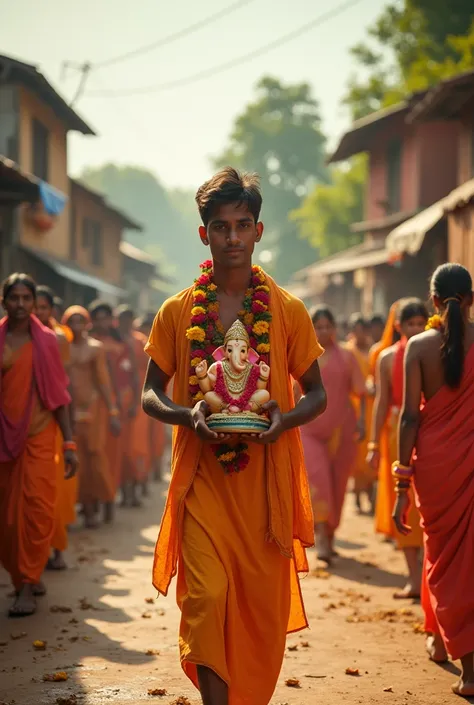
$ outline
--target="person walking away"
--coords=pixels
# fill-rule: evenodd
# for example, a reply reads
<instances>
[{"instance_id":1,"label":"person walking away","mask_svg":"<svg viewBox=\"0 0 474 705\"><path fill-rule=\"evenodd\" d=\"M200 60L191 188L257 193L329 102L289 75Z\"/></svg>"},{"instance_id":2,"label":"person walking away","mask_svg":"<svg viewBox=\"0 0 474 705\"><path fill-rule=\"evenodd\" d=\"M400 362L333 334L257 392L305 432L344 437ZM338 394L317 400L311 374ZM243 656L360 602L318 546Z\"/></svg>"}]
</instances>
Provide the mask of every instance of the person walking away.
<instances>
[{"instance_id":1,"label":"person walking away","mask_svg":"<svg viewBox=\"0 0 474 705\"><path fill-rule=\"evenodd\" d=\"M88 331L91 321L88 311L80 306L72 306L65 311L62 321L72 332L70 374L74 413L74 422L80 468L78 475L79 488L78 493L86 528L96 528L99 524L97 506L115 503L116 487L115 481L107 454L107 437L109 433L115 437L120 433L119 411L114 404L104 345L100 342L89 336Z\"/></svg>"},{"instance_id":2,"label":"person walking away","mask_svg":"<svg viewBox=\"0 0 474 705\"><path fill-rule=\"evenodd\" d=\"M46 569L51 570L63 570L67 568L63 553L68 548L68 538L67 527L73 524L76 520L75 507L77 499L77 474L72 478L66 479L63 454L61 448L63 441L61 431L58 425L56 432L56 447L55 458L57 474L56 485L56 501L55 528L51 540L51 545L53 552L53 556L49 558ZM66 327L57 322L53 317L54 293L49 287L42 285L36 287L36 301L35 312L41 323L53 331L56 335L60 351L61 360L67 375L70 361L70 343L72 339L72 332ZM72 406L70 403L69 410L71 427L74 431ZM71 396L71 388L69 387L68 391Z\"/></svg>"},{"instance_id":3,"label":"person walking away","mask_svg":"<svg viewBox=\"0 0 474 705\"><path fill-rule=\"evenodd\" d=\"M57 339L54 333L43 325L33 313L36 301L36 285L29 275L15 272L4 282L2 288L2 303L7 315L0 322L0 358L2 364L0 382L0 561L10 575L16 594L15 600L9 611L10 617L19 617L33 614L36 609L36 597L46 592L40 578L48 560L55 519L56 485L55 452L56 424L60 427L63 438L63 449L66 477L71 477L76 473L77 461L67 407L71 400L67 390L69 383L62 364Z\"/></svg>"},{"instance_id":4,"label":"person walking away","mask_svg":"<svg viewBox=\"0 0 474 705\"><path fill-rule=\"evenodd\" d=\"M162 482L163 464L163 458L167 444L167 432L165 424L157 422L157 420L145 415L147 423L146 430L146 439L145 448L147 449L149 466L148 476L155 482ZM135 321L135 327L136 339L142 347L142 355L152 328L155 317L155 313L149 313ZM143 381L146 376L146 371L148 364L148 357L145 353L145 363ZM143 492L145 496L148 494L148 481L143 487ZM168 388L168 394L172 397L172 390ZM137 453L144 452L137 449ZM137 353L138 360L141 360Z\"/></svg>"},{"instance_id":5,"label":"person walking away","mask_svg":"<svg viewBox=\"0 0 474 705\"><path fill-rule=\"evenodd\" d=\"M165 302L157 314L146 350L151 359L144 388L143 409L157 420L175 426L171 481L155 554L153 582L159 592L166 595L172 577L178 570L177 599L181 611L180 648L182 668L201 692L204 705L267 705L272 696L284 657L286 634L307 626L297 572L309 569L304 548L313 544L313 519L298 427L315 418L325 407L326 399L317 361L322 351L303 303L283 290L259 267L251 264L252 254L264 231L259 216L262 200L257 176L226 167L198 189L196 199L203 225L198 229L202 243L211 248L212 260L204 262L195 284ZM272 421L269 430L244 442L233 437L221 438L206 425L209 410L196 385L196 368L203 360L211 364L213 351L224 342L225 334L238 319L247 329L252 347L270 364L269 390L272 400L262 407ZM291 377L299 381L305 394L294 406ZM174 377L173 401L166 394L170 378Z\"/></svg>"},{"instance_id":6,"label":"person walking away","mask_svg":"<svg viewBox=\"0 0 474 705\"><path fill-rule=\"evenodd\" d=\"M149 419L140 407L140 397L145 377L148 357L144 351L146 341L141 335L136 333L133 326L135 316L132 308L125 304L116 308L115 315L117 321L120 337L127 347L130 366L126 376L121 375L124 379L124 385L121 391L122 406L129 409L122 424L127 424L122 455L122 480L123 506L141 506L139 492L146 480L148 474L149 456L150 447L147 439L148 423Z\"/></svg>"},{"instance_id":7,"label":"person walking away","mask_svg":"<svg viewBox=\"0 0 474 705\"><path fill-rule=\"evenodd\" d=\"M474 697L474 592L472 588L474 557L474 427L473 423L474 383L474 325L469 318L473 300L471 275L462 265L449 263L441 266L434 272L431 281L431 295L438 314L429 321L429 330L413 338L407 345L405 364L404 399L398 437L398 458L393 467L397 496L394 517L397 528L405 536L411 531L410 516L411 493L410 486L413 479L425 536L427 588L442 638L451 657L461 661L462 674L453 687L454 693L466 697Z\"/></svg>"},{"instance_id":8,"label":"person walking away","mask_svg":"<svg viewBox=\"0 0 474 705\"><path fill-rule=\"evenodd\" d=\"M354 480L354 491L357 511L362 514L362 505L361 498L365 494L369 503L371 515L374 513L374 504L375 498L373 473L366 460L366 441L365 436L358 440L357 454L352 473ZM369 325L360 313L355 313L350 318L349 322L351 335L346 347L350 350L356 359L366 384L369 376L369 356L370 348ZM367 393L367 386L362 397L353 395L352 400L357 417L361 417L361 400L365 404L364 427L368 432L370 428L373 403L373 397Z\"/></svg>"},{"instance_id":9,"label":"person walking away","mask_svg":"<svg viewBox=\"0 0 474 705\"><path fill-rule=\"evenodd\" d=\"M325 413L304 426L301 430L305 461L311 490L318 558L330 565L335 554L334 545L335 532L340 523L348 480L357 456L357 440L365 435L363 402L359 406L360 416L356 417L351 398L363 399L365 391L365 381L357 361L352 352L336 342L336 328L334 315L328 307L322 305L315 308L312 313L312 320L317 337L325 352L321 360L321 373L328 400Z\"/></svg>"},{"instance_id":10,"label":"person walking away","mask_svg":"<svg viewBox=\"0 0 474 705\"><path fill-rule=\"evenodd\" d=\"M399 341L382 352L378 360L376 378L377 393L373 413L370 440L368 444L367 462L378 475L376 514L376 531L395 538L397 546L403 551L408 571L408 580L404 588L394 594L394 599L419 599L421 590L421 552L423 541L419 515L413 502L410 517L414 530L409 536L394 532L391 515L395 497L391 472L391 466L396 457L396 442L399 417L403 399L403 372L404 356L407 344L410 338L424 330L428 317L427 309L419 299L414 298L400 301L398 309L396 327L401 337Z\"/></svg>"}]
</instances>

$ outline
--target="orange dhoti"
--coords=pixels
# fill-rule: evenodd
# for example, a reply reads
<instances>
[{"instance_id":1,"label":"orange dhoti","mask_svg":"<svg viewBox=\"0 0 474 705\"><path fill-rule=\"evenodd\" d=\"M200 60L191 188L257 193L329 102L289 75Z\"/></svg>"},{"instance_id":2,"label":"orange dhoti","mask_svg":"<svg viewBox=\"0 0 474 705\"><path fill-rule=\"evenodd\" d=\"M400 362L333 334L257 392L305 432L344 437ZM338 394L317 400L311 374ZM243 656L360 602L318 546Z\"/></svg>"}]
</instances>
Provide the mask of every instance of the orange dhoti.
<instances>
[{"instance_id":1,"label":"orange dhoti","mask_svg":"<svg viewBox=\"0 0 474 705\"><path fill-rule=\"evenodd\" d=\"M115 500L116 486L111 466L109 464L112 460L107 451L108 447L107 440L109 416L107 408L98 396L92 402L87 413L77 417L76 432L79 466L78 476L79 480L79 499L82 504L97 502L111 502Z\"/></svg>"},{"instance_id":2,"label":"orange dhoti","mask_svg":"<svg viewBox=\"0 0 474 705\"><path fill-rule=\"evenodd\" d=\"M56 550L61 551L67 550L68 542L67 527L75 522L76 517L75 506L77 499L77 476L67 479L65 477L65 469L63 449L63 436L58 426L56 430L55 449L56 485L57 489L56 500L54 530L51 541L51 547Z\"/></svg>"},{"instance_id":3,"label":"orange dhoti","mask_svg":"<svg viewBox=\"0 0 474 705\"><path fill-rule=\"evenodd\" d=\"M52 419L42 431L28 438L24 451L15 461L0 464L0 561L9 573L14 587L18 590L23 583L35 584L39 582L48 559L54 527L56 495L55 443L56 423Z\"/></svg>"}]
</instances>

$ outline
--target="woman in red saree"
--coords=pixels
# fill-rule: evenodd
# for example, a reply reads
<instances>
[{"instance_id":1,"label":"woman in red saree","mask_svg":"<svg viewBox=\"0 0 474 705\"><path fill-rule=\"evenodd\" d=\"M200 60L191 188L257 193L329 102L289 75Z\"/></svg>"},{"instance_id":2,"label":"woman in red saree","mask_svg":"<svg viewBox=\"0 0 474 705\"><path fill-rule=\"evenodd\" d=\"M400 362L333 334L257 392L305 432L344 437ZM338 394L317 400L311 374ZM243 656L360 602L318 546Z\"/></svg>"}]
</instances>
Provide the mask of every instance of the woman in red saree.
<instances>
[{"instance_id":1,"label":"woman in red saree","mask_svg":"<svg viewBox=\"0 0 474 705\"><path fill-rule=\"evenodd\" d=\"M436 270L431 281L431 293L438 315L430 319L429 329L409 342L405 358L404 400L398 436L398 459L392 468L396 481L397 500L394 511L395 524L402 534L409 534L411 530L407 520L410 503L408 490L413 479L425 537L426 580L430 601L445 645L452 658L461 660L462 670L460 679L453 687L454 692L465 697L474 696L474 601L473 578L474 550L474 326L468 319L473 300L471 275L459 264L444 264ZM420 412L422 398L426 401Z\"/></svg>"},{"instance_id":2,"label":"woman in red saree","mask_svg":"<svg viewBox=\"0 0 474 705\"><path fill-rule=\"evenodd\" d=\"M36 609L35 596L46 592L40 579L48 558L55 517L56 481L55 456L56 423L60 427L63 438L62 448L67 476L71 477L76 473L77 461L67 408L71 400L67 391L68 380L61 362L56 336L33 315L36 296L36 285L26 274L13 274L3 284L2 302L7 316L0 321L0 357L1 363L0 388L0 561L9 573L17 595L9 613L12 617L31 615Z\"/></svg>"},{"instance_id":3,"label":"woman in red saree","mask_svg":"<svg viewBox=\"0 0 474 705\"><path fill-rule=\"evenodd\" d=\"M347 483L357 455L357 438L364 435L364 404L360 405L360 418L357 419L351 399L353 395L363 399L365 390L365 380L356 359L351 351L339 345L336 341L335 319L331 311L322 305L313 312L312 318L318 339L325 351L320 363L322 379L327 392L327 409L321 416L301 428L306 468L309 478L319 559L330 564L334 553L334 534L340 523Z\"/></svg>"}]
</instances>

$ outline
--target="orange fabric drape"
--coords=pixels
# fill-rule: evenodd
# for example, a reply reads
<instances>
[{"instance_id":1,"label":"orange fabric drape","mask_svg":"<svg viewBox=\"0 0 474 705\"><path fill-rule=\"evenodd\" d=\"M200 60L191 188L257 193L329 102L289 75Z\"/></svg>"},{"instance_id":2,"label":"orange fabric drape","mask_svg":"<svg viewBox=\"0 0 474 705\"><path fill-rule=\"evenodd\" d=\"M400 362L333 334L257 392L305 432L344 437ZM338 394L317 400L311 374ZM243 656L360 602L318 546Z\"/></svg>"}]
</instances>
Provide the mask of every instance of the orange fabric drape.
<instances>
[{"instance_id":1,"label":"orange fabric drape","mask_svg":"<svg viewBox=\"0 0 474 705\"><path fill-rule=\"evenodd\" d=\"M180 648L183 669L197 686L196 664L208 665L229 684L231 705L266 705L271 698L283 659L286 633L304 628L307 624L297 573L309 570L304 547L312 545L314 538L310 495L298 429L287 432L272 446L249 445L250 463L244 471L231 477L225 475L209 446L204 446L190 430L180 427L174 430L172 478L155 553L153 583L165 595L178 567L177 599L181 609ZM293 404L291 376L298 380L321 353L311 321L302 303L280 289L269 279L272 318L270 340L275 341L270 354L270 395L278 400L283 411L289 410ZM190 404L188 387L190 347L185 334L191 316L192 289L188 289L167 302L158 314L147 345L147 353L168 376L174 376L173 397L175 402L186 406ZM266 669L256 667L263 652L266 656Z\"/></svg>"},{"instance_id":2,"label":"orange fabric drape","mask_svg":"<svg viewBox=\"0 0 474 705\"><path fill-rule=\"evenodd\" d=\"M54 519L56 495L56 474L54 458L56 427L52 414L44 409L35 393L32 413L30 418L29 433L24 450L18 458L9 462L0 463L0 561L10 574L14 586L18 589L22 583L38 583L48 558L54 526ZM33 342L28 342L14 353L5 345L2 363L2 407L5 414L14 421L20 419L27 408L33 379Z\"/></svg>"},{"instance_id":3,"label":"orange fabric drape","mask_svg":"<svg viewBox=\"0 0 474 705\"><path fill-rule=\"evenodd\" d=\"M378 479L376 510L376 531L396 539L397 545L401 548L421 548L423 544L423 533L420 526L420 516L415 504L413 490L410 489L411 506L408 517L408 522L413 531L405 537L396 530L392 518L392 514L396 498L393 478L391 472L392 465L397 459L397 443L399 418L403 397L403 360L407 340L402 340L395 344L391 383L392 397L392 405L389 417L382 432L380 448L381 458Z\"/></svg>"},{"instance_id":4,"label":"orange fabric drape","mask_svg":"<svg viewBox=\"0 0 474 705\"><path fill-rule=\"evenodd\" d=\"M373 472L366 462L367 450L367 440L365 439L357 443L357 454L352 473L354 480L354 488L357 493L366 490L371 487L374 481ZM356 345L354 341L350 341L346 346L354 355L360 368L362 374L366 382L369 376L370 368L369 355L362 352ZM367 394L365 396L365 424L366 433L367 435L370 431L374 398ZM360 398L353 394L352 401L357 418L359 418L360 412Z\"/></svg>"},{"instance_id":5,"label":"orange fabric drape","mask_svg":"<svg viewBox=\"0 0 474 705\"><path fill-rule=\"evenodd\" d=\"M425 535L426 575L431 603L448 651L454 660L474 651L474 592L472 588L472 573L474 562L474 433L472 420L474 411L474 344L466 357L463 377L459 388L453 390L444 385L425 405L421 412L421 421L417 436L414 482Z\"/></svg>"}]
</instances>

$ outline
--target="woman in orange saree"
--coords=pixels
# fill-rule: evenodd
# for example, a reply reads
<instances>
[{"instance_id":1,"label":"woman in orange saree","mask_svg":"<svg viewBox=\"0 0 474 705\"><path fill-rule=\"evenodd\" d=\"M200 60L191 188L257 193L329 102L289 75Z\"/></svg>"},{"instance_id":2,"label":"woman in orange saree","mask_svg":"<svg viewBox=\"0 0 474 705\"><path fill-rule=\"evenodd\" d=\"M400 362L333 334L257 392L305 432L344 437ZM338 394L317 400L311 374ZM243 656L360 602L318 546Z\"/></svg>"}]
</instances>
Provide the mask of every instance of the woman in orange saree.
<instances>
[{"instance_id":1,"label":"woman in orange saree","mask_svg":"<svg viewBox=\"0 0 474 705\"><path fill-rule=\"evenodd\" d=\"M468 271L459 264L444 264L436 270L431 281L431 295L439 315L432 318L426 332L414 338L407 346L405 365L404 398L398 438L398 458L393 467L397 496L394 517L398 530L408 536L411 530L409 519L410 499L409 491L413 479L425 537L426 579L430 601L446 648L452 658L461 660L462 672L452 691L464 697L474 697L474 592L472 588L472 573L474 562L474 438L472 421L474 410L474 324L468 319L473 301L472 280ZM426 402L420 411L422 399Z\"/></svg>"},{"instance_id":2,"label":"woman in orange saree","mask_svg":"<svg viewBox=\"0 0 474 705\"><path fill-rule=\"evenodd\" d=\"M320 306L313 312L312 318L318 340L325 351L320 364L322 380L327 392L328 403L326 411L321 416L302 427L301 431L306 467L310 484L318 553L318 559L330 564L334 554L334 534L340 522L348 479L357 455L357 437L364 434L363 415L357 419L351 400L352 396L362 397L365 391L365 381L359 366L352 352L341 346L335 340L336 329L334 315L326 306Z\"/></svg>"},{"instance_id":3,"label":"woman in orange saree","mask_svg":"<svg viewBox=\"0 0 474 705\"><path fill-rule=\"evenodd\" d=\"M75 474L77 462L67 407L70 402L67 377L62 366L56 336L32 314L35 305L36 289L33 279L23 274L13 274L3 284L3 304L8 316L0 321L0 357L2 365L0 380L0 561L9 573L17 595L9 613L11 617L27 616L36 610L35 595L44 594L45 589L41 582L41 575L47 562L54 525L56 490L55 449L56 423L61 427L66 473L69 477Z\"/></svg>"}]
</instances>

